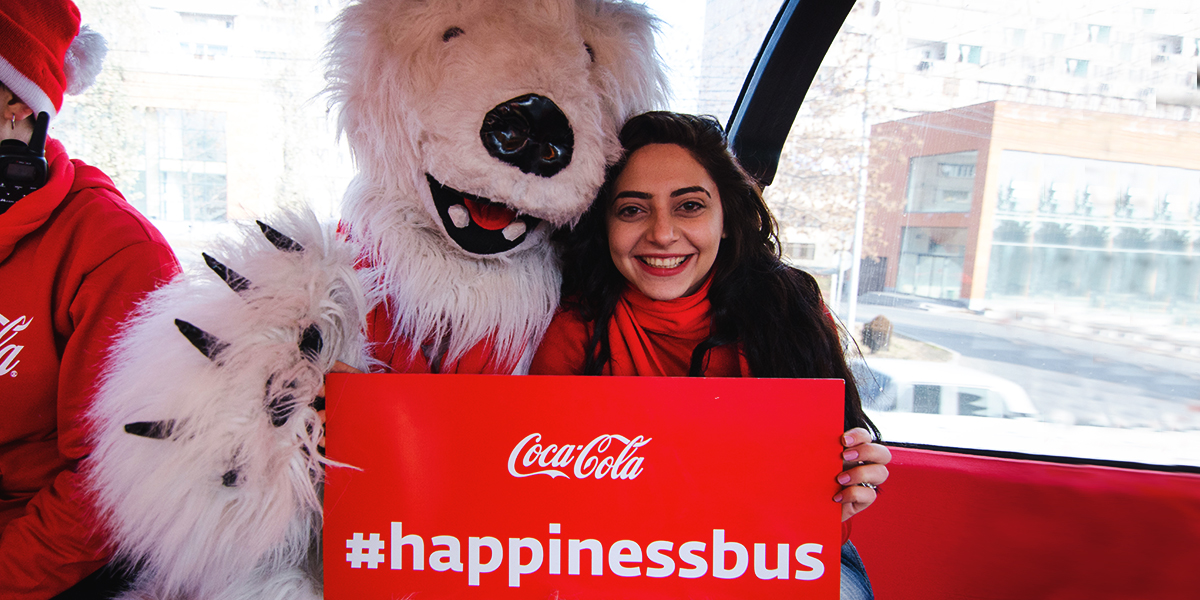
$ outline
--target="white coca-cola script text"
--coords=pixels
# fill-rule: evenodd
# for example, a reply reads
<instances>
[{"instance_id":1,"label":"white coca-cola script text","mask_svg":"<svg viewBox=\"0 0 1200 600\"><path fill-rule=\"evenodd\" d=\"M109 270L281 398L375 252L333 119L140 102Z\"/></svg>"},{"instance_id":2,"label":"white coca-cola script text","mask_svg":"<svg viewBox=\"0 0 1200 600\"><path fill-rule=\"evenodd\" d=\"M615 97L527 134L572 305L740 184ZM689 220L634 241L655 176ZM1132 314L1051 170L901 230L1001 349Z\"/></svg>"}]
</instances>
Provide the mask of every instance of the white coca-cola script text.
<instances>
[{"instance_id":1,"label":"white coca-cola script text","mask_svg":"<svg viewBox=\"0 0 1200 600\"><path fill-rule=\"evenodd\" d=\"M580 479L593 478L598 479L629 480L637 478L642 472L643 457L636 456L637 451L652 440L639 435L631 439L617 434L606 434L598 436L586 444L543 444L541 433L532 433L525 437L513 448L508 460L508 470L511 475L518 478L536 475L544 475L554 478L562 477Z\"/></svg>"},{"instance_id":2,"label":"white coca-cola script text","mask_svg":"<svg viewBox=\"0 0 1200 600\"><path fill-rule=\"evenodd\" d=\"M11 342L16 335L28 327L32 320L22 316L8 321L0 314L0 375L7 375L12 372L20 361L16 358L24 347Z\"/></svg>"}]
</instances>

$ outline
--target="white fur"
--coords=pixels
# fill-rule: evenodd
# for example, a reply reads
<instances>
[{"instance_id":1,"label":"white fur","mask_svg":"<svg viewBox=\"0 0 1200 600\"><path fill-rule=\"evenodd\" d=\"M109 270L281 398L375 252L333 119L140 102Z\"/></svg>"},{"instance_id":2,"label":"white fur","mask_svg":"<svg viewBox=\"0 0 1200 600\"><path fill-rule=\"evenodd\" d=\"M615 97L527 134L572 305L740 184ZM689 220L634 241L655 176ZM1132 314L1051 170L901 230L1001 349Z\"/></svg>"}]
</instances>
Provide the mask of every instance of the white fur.
<instances>
[{"instance_id":1,"label":"white fur","mask_svg":"<svg viewBox=\"0 0 1200 600\"><path fill-rule=\"evenodd\" d=\"M66 93L74 95L81 94L92 85L102 69L104 59L107 53L107 43L103 36L86 25L82 25L78 35L71 43L64 58L64 72L67 82Z\"/></svg>"},{"instance_id":2,"label":"white fur","mask_svg":"<svg viewBox=\"0 0 1200 600\"><path fill-rule=\"evenodd\" d=\"M270 218L267 222L306 247L305 253L280 252L253 230L240 245L227 245L214 256L255 284L253 290L237 295L203 266L151 295L120 339L94 410L96 449L88 476L121 558L147 565L127 598L195 598L227 600L319 597L320 462L315 451L316 414L307 404L335 358L364 368L369 340L364 340L364 314L384 302L394 311L392 338L445 341L452 361L481 341L491 340L495 359L522 373L557 304L560 276L547 232L578 220L602 184L605 166L618 157L617 131L628 116L657 106L665 89L652 43L655 21L640 4L592 0L364 0L345 9L329 49L329 91L361 172L347 191L343 223L350 242L320 229L311 215ZM488 156L478 134L486 112L502 102L531 92L552 99L568 118L575 137L571 164L552 177L532 176ZM546 221L514 249L482 257L462 250L447 236L432 204L426 172L447 185ZM175 328L178 317L230 344L212 361L202 355ZM291 381L296 413L281 427L273 427L264 406ZM300 334L311 323L319 325L326 345L315 365L301 356L297 345ZM171 439L154 440L125 433L128 422L175 420ZM222 485L222 475L235 466L244 479L236 488ZM454 26L464 32L445 42L443 32ZM371 266L356 273L359 258Z\"/></svg>"},{"instance_id":3,"label":"white fur","mask_svg":"<svg viewBox=\"0 0 1200 600\"><path fill-rule=\"evenodd\" d=\"M303 563L322 518L317 488L323 471L315 443L320 429L315 412L308 404L335 359L364 368L363 293L353 265L358 249L322 230L311 214L272 219L273 225L306 247L304 253L285 253L270 245L259 231L248 232L242 247L227 246L216 258L251 281L254 287L238 295L205 267L152 293L127 327L111 357L114 364L92 412L97 442L89 475L96 498L117 541L118 556L131 560L148 559L143 581L164 598L182 592L209 598L258 568L272 573ZM229 344L211 361L182 336L173 321L178 317ZM281 428L272 425L265 406L285 382L294 382L295 412ZM126 423L167 419L176 423L172 437L161 440L126 434ZM315 322L325 342L316 364L302 357L298 344L302 330ZM240 482L235 488L222 485L222 474L237 468Z\"/></svg>"},{"instance_id":4,"label":"white fur","mask_svg":"<svg viewBox=\"0 0 1200 600\"><path fill-rule=\"evenodd\" d=\"M340 18L330 47L329 90L361 172L345 197L344 225L366 247L379 299L392 299L393 334L417 341L450 336L447 360L454 360L482 339L492 339L501 362L512 364L540 338L558 302L559 272L546 238L551 226L573 223L587 208L603 180L604 168L620 154L615 135L624 119L660 104L665 86L653 47L654 20L640 4L591 0L511 0L506 2L465 0L456 2L363 2L349 7ZM528 174L488 156L478 133L485 114L500 103L529 92L549 97L566 115L576 138L571 165L550 179ZM470 255L451 242L435 212L425 173L456 189L486 198L547 221L510 252L488 256ZM453 26L464 32L446 42L443 33Z\"/></svg>"}]
</instances>

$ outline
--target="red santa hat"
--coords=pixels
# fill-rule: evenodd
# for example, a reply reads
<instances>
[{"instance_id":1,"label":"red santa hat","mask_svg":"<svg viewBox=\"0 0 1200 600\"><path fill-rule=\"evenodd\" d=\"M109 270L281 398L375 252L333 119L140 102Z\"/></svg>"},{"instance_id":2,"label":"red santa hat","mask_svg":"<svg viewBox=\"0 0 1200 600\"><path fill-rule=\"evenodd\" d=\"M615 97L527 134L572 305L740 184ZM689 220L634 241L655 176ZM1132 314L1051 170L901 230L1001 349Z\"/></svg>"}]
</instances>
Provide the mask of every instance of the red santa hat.
<instances>
[{"instance_id":1,"label":"red santa hat","mask_svg":"<svg viewBox=\"0 0 1200 600\"><path fill-rule=\"evenodd\" d=\"M0 81L37 113L46 112L53 118L61 107L64 93L79 94L93 83L101 68L108 47L103 37L85 26L80 28L81 17L78 8L69 0L0 0Z\"/></svg>"}]
</instances>

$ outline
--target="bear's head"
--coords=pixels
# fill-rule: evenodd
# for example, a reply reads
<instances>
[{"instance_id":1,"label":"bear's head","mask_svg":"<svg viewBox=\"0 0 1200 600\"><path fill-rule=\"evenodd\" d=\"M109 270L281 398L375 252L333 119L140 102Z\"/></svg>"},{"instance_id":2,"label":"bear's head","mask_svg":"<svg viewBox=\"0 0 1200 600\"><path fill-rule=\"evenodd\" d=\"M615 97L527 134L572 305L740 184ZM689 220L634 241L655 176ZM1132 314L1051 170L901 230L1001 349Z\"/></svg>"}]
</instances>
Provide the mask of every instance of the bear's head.
<instances>
[{"instance_id":1,"label":"bear's head","mask_svg":"<svg viewBox=\"0 0 1200 600\"><path fill-rule=\"evenodd\" d=\"M556 300L558 277L547 239L552 228L576 222L589 205L603 181L605 167L619 157L618 130L626 118L660 105L666 89L653 44L655 21L641 4L603 0L364 0L344 10L329 48L328 82L332 105L339 109L339 129L347 136L359 173L347 193L342 225L364 247L383 298L392 305L397 333L418 340L450 334L450 356L489 336L502 351L519 352L521 342L545 325Z\"/></svg>"}]
</instances>

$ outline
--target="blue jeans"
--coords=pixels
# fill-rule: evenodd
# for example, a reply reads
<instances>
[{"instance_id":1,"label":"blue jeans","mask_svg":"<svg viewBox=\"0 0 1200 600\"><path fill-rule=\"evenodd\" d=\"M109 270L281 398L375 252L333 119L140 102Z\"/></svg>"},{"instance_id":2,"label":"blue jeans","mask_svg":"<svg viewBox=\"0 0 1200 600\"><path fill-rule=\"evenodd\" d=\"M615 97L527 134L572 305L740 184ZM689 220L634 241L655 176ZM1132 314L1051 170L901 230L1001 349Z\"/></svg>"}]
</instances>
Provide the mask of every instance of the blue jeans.
<instances>
[{"instance_id":1,"label":"blue jeans","mask_svg":"<svg viewBox=\"0 0 1200 600\"><path fill-rule=\"evenodd\" d=\"M842 600L874 600L872 588L861 557L851 542L847 541L841 548L841 579L840 583L841 591L840 596Z\"/></svg>"}]
</instances>

